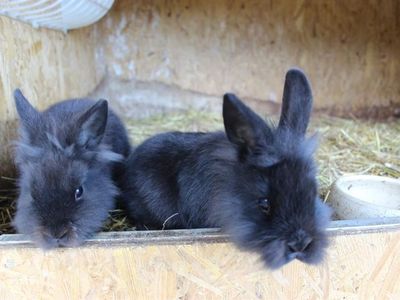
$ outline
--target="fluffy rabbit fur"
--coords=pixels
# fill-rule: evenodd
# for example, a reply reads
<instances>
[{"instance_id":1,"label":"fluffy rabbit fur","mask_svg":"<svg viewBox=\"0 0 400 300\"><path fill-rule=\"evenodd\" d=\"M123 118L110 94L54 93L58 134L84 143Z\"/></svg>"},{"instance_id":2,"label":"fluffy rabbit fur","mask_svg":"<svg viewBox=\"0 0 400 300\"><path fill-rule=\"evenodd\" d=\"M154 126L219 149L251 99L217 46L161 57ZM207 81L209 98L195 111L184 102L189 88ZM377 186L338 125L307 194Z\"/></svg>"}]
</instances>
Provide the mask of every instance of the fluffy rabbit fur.
<instances>
[{"instance_id":1,"label":"fluffy rabbit fur","mask_svg":"<svg viewBox=\"0 0 400 300\"><path fill-rule=\"evenodd\" d=\"M316 138L306 139L305 135L312 107L312 98L311 89L305 75L299 69L290 69L286 75L281 116L279 126L275 127L267 123L232 94L224 95L223 112L225 132L205 133L189 133L173 132L156 135L140 145L130 157L128 163L128 174L125 184L125 200L131 214L141 228L166 228L170 229L183 228L220 227L229 234L233 242L244 249L258 252L269 268L278 268L296 258L304 262L314 264L320 262L323 257L327 242L325 229L330 219L330 209L319 200L313 153L316 147Z\"/></svg>"},{"instance_id":2,"label":"fluffy rabbit fur","mask_svg":"<svg viewBox=\"0 0 400 300\"><path fill-rule=\"evenodd\" d=\"M42 112L37 111L22 94L20 90L16 90L14 94L16 106L20 119L20 137L16 144L16 162L20 173L19 184L19 197L17 201L17 212L14 220L14 224L18 232L26 234L39 246L46 249L61 246L78 246L100 228L108 215L108 211L113 208L115 198L119 192L117 187L125 169L125 160L131 151L125 128L117 116L109 108L106 100L93 101L86 99L67 100L56 104Z\"/></svg>"}]
</instances>

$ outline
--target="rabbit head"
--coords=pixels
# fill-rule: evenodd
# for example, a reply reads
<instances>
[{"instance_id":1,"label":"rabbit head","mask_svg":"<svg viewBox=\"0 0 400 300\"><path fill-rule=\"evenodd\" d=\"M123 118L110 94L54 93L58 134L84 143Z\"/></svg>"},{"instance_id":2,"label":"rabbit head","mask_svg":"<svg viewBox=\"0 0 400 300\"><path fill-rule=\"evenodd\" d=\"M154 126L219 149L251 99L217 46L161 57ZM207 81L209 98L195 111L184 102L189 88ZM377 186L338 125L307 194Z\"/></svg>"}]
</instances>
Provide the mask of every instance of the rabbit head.
<instances>
[{"instance_id":1,"label":"rabbit head","mask_svg":"<svg viewBox=\"0 0 400 300\"><path fill-rule=\"evenodd\" d=\"M313 160L313 154L317 144L315 136L306 140L305 133L309 122L312 105L312 92L306 76L299 69L292 69L287 72L284 88L282 110L278 127L268 124L234 95L229 93L224 96L223 113L226 134L230 142L236 146L239 163L236 171L232 172L234 192L226 196L219 213L225 228L230 234L235 242L244 248L258 251L266 265L271 268L278 268L294 259L313 264L321 261L327 244L326 227L330 219L330 209L319 200L315 164Z\"/></svg>"},{"instance_id":2,"label":"rabbit head","mask_svg":"<svg viewBox=\"0 0 400 300\"><path fill-rule=\"evenodd\" d=\"M120 160L120 155L111 151L101 143L107 123L108 106L106 100L100 100L95 103L90 102L83 111L77 113L56 105L54 109L41 112L37 111L28 101L18 89L14 93L17 110L20 118L20 139L16 143L16 161L20 174L19 183L20 191L17 203L17 211L14 224L19 232L29 235L41 248L51 248L61 246L77 246L93 233L101 228L103 221L108 217L108 212L113 206L117 190L111 179L109 162Z\"/></svg>"}]
</instances>

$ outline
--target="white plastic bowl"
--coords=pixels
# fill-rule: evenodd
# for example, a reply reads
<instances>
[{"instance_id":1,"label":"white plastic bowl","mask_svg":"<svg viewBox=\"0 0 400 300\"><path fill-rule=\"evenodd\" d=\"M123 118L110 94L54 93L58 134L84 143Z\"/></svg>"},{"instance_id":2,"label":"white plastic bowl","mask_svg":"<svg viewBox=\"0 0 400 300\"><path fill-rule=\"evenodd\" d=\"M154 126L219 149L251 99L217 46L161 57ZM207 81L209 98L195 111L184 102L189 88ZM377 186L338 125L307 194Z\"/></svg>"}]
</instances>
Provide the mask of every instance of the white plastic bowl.
<instances>
[{"instance_id":1,"label":"white plastic bowl","mask_svg":"<svg viewBox=\"0 0 400 300\"><path fill-rule=\"evenodd\" d=\"M334 183L329 196L328 201L334 209L336 214L339 219L362 219L369 218L392 217L400 217L400 180L386 177L367 175L357 175L353 176L344 176L340 178Z\"/></svg>"},{"instance_id":2,"label":"white plastic bowl","mask_svg":"<svg viewBox=\"0 0 400 300\"><path fill-rule=\"evenodd\" d=\"M31 24L34 28L42 27L49 28L66 32L67 30L86 26L94 23L104 16L110 9L115 0L0 0L0 15L4 15Z\"/></svg>"}]
</instances>

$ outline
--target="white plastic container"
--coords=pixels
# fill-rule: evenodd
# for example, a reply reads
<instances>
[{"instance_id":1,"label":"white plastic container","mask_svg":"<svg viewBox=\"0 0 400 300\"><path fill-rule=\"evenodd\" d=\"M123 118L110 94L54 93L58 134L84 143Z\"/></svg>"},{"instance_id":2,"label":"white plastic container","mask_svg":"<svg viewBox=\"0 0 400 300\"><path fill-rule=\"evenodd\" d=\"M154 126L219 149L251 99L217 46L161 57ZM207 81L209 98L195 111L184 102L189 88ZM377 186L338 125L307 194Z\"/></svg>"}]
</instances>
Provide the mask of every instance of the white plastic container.
<instances>
[{"instance_id":1,"label":"white plastic container","mask_svg":"<svg viewBox=\"0 0 400 300\"><path fill-rule=\"evenodd\" d=\"M109 10L115 0L2 0L0 3L0 15L4 15L30 24L35 28L44 27L66 32L67 30L86 26L94 23L104 16Z\"/></svg>"},{"instance_id":2,"label":"white plastic container","mask_svg":"<svg viewBox=\"0 0 400 300\"><path fill-rule=\"evenodd\" d=\"M338 179L333 185L328 201L335 211L338 219L363 219L370 218L393 217L400 217L400 180L386 177L366 175L358 175L354 176L344 176Z\"/></svg>"}]
</instances>

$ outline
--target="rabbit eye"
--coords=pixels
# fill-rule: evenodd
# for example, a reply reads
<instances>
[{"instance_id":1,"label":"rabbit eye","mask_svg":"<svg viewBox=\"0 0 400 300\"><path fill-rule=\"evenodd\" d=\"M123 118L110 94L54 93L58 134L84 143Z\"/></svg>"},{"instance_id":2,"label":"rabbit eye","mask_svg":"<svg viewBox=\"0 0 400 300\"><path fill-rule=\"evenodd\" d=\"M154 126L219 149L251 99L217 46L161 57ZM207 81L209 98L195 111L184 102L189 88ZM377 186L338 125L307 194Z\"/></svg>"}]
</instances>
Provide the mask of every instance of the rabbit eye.
<instances>
[{"instance_id":1,"label":"rabbit eye","mask_svg":"<svg viewBox=\"0 0 400 300\"><path fill-rule=\"evenodd\" d=\"M270 201L266 198L263 198L259 200L259 206L262 211L266 214L269 215L271 211Z\"/></svg>"},{"instance_id":2,"label":"rabbit eye","mask_svg":"<svg viewBox=\"0 0 400 300\"><path fill-rule=\"evenodd\" d=\"M75 199L76 201L80 201L82 198L83 193L83 189L81 185L80 187L75 190Z\"/></svg>"}]
</instances>

